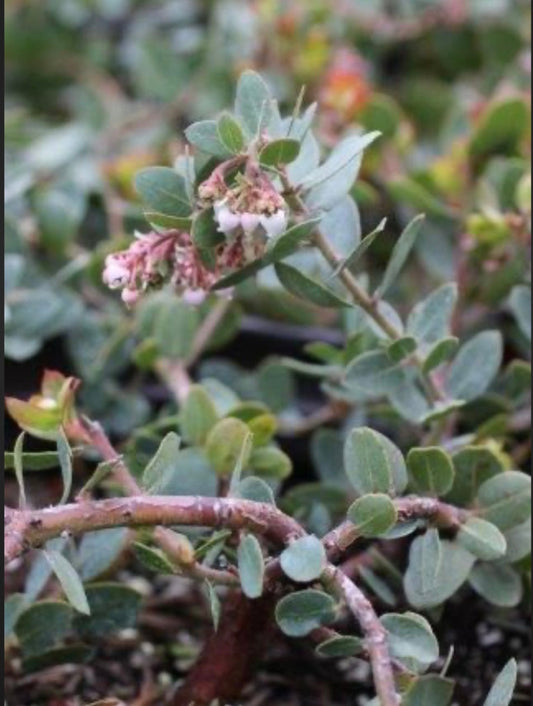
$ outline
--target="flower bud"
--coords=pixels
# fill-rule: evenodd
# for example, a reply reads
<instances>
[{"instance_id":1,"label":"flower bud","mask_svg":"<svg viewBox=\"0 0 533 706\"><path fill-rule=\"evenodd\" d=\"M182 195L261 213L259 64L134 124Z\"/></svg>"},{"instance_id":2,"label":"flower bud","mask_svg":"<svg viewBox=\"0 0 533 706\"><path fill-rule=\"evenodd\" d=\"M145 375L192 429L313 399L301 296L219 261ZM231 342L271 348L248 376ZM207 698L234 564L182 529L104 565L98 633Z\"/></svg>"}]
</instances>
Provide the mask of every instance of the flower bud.
<instances>
[{"instance_id":1,"label":"flower bud","mask_svg":"<svg viewBox=\"0 0 533 706\"><path fill-rule=\"evenodd\" d=\"M138 290L129 288L124 288L121 294L122 301L128 306L132 306L136 304L139 298L140 294Z\"/></svg>"},{"instance_id":2,"label":"flower bud","mask_svg":"<svg viewBox=\"0 0 533 706\"><path fill-rule=\"evenodd\" d=\"M224 205L217 211L215 211L215 217L219 224L219 231L228 234L240 225L240 218L239 214L233 213L228 207Z\"/></svg>"},{"instance_id":3,"label":"flower bud","mask_svg":"<svg viewBox=\"0 0 533 706\"><path fill-rule=\"evenodd\" d=\"M252 234L255 229L256 229L260 222L260 215L246 212L241 215L241 224L244 231L248 235Z\"/></svg>"},{"instance_id":4,"label":"flower bud","mask_svg":"<svg viewBox=\"0 0 533 706\"><path fill-rule=\"evenodd\" d=\"M105 260L105 268L102 277L104 283L112 289L115 289L125 285L128 280L130 273L128 269L123 265L118 257L112 254L107 256Z\"/></svg>"},{"instance_id":5,"label":"flower bud","mask_svg":"<svg viewBox=\"0 0 533 706\"><path fill-rule=\"evenodd\" d=\"M262 215L260 218L260 222L269 238L281 235L287 229L287 217L285 212L283 209L279 209L271 215Z\"/></svg>"},{"instance_id":6,"label":"flower bud","mask_svg":"<svg viewBox=\"0 0 533 706\"><path fill-rule=\"evenodd\" d=\"M183 291L182 297L185 303L189 304L193 306L198 306L202 304L206 297L206 292L200 289L187 289Z\"/></svg>"}]
</instances>

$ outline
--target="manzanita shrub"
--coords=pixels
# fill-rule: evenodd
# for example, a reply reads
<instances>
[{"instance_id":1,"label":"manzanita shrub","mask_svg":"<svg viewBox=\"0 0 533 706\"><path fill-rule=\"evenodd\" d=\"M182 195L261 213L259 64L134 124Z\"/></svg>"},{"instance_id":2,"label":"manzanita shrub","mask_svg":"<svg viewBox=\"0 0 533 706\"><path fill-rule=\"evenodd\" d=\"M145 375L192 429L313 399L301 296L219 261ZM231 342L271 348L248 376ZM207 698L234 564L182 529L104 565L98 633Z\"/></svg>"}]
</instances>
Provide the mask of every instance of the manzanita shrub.
<instances>
[{"instance_id":1,"label":"manzanita shrub","mask_svg":"<svg viewBox=\"0 0 533 706\"><path fill-rule=\"evenodd\" d=\"M502 336L497 327L459 334L454 325L459 285L450 280L398 310L394 305L397 283L417 241L432 239L432 229L422 214L408 220L376 282L359 269L387 228L385 219L361 237L352 192L366 148L381 138L379 131L347 134L325 153L312 132L316 105L282 116L262 77L248 70L239 79L233 111L189 125L185 133L189 146L172 167L147 167L136 174L135 183L150 229L104 259L103 280L135 314L138 339L135 355L140 367L157 370L168 382L179 404L179 414L150 422L116 451L98 419L90 418L75 398L80 380L46 370L40 392L26 401L7 398L7 410L23 430L4 463L15 472L20 491L19 508L5 508L5 558L15 564L33 548L24 591L7 596L5 617L7 645L18 645L24 670L91 659L100 641L114 632L135 626L143 598L130 586L108 580L120 557L129 556L155 575L183 576L203 586L212 618L212 634L184 683L160 699L184 706L235 702L268 635L275 639L274 627L289 637L314 643L318 659L346 658L369 661L376 695L369 703L384 706L447 706L453 702L454 682L448 675L454 654L443 655L433 629L446 602L462 590L467 601L473 592L499 609L517 606L528 586L530 543L530 478L520 467L519 455L494 439L512 438L528 425L529 363L505 358ZM262 365L252 392L210 373L193 382L187 370L210 345L239 286L268 271L293 299L338 313L345 333L343 346L317 342L306 346L307 359L273 359ZM277 429L290 428L292 374L317 378L328 403L315 418L296 420L313 434L311 449L320 480L282 487L294 468L276 440ZM64 493L56 505L36 509L26 498L25 477L30 471L61 467ZM483 705L504 706L512 701L518 666L510 654ZM515 334L528 350L530 294L525 282L513 289L508 305L517 322ZM91 477L72 497L74 460L80 456L100 461ZM51 442L51 451L25 451L28 436ZM527 184L521 180L516 197L522 205ZM374 600L391 608L379 616ZM477 424L476 410L491 407ZM158 445L152 456L145 451L155 439ZM393 612L401 601L409 610Z\"/></svg>"}]
</instances>

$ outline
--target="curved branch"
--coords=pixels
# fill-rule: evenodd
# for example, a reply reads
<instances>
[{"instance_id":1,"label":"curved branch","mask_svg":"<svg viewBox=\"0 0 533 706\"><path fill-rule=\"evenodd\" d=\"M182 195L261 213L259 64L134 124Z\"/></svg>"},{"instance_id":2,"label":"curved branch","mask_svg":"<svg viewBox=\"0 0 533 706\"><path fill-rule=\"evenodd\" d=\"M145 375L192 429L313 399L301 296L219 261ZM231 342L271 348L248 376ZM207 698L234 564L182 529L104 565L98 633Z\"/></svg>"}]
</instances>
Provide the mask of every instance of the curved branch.
<instances>
[{"instance_id":1,"label":"curved branch","mask_svg":"<svg viewBox=\"0 0 533 706\"><path fill-rule=\"evenodd\" d=\"M349 609L353 614L361 626L365 639L373 674L374 682L381 706L399 706L400 698L396 690L394 679L393 668L387 641L387 633L374 610L373 606L359 588L339 569L330 564L324 572L323 579L334 591L339 597L344 599Z\"/></svg>"},{"instance_id":2,"label":"curved branch","mask_svg":"<svg viewBox=\"0 0 533 706\"><path fill-rule=\"evenodd\" d=\"M304 532L298 523L271 505L240 499L185 496L140 496L127 498L117 498L60 505L36 511L8 509L5 531L5 560L10 561L31 547L38 546L65 531L75 535L90 531L118 526L161 526L190 525L204 527L223 527L235 530L248 529L278 544L285 544L292 536L301 536Z\"/></svg>"},{"instance_id":3,"label":"curved branch","mask_svg":"<svg viewBox=\"0 0 533 706\"><path fill-rule=\"evenodd\" d=\"M429 519L442 528L457 529L468 518L468 511L443 502L435 498L414 496L408 496L401 498L395 499L394 504L397 511L398 521L405 522L414 519ZM345 521L332 530L322 539L329 561L334 562L338 561L341 556L359 537L356 527L350 521Z\"/></svg>"}]
</instances>

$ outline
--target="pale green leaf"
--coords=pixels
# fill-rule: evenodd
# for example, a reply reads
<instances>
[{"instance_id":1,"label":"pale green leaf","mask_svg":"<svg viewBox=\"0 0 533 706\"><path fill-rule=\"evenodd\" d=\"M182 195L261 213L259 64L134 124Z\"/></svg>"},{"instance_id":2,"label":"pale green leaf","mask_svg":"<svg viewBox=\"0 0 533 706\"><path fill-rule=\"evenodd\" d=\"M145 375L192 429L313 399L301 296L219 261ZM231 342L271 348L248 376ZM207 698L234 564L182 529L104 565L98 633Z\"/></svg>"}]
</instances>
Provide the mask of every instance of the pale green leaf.
<instances>
[{"instance_id":1,"label":"pale green leaf","mask_svg":"<svg viewBox=\"0 0 533 706\"><path fill-rule=\"evenodd\" d=\"M486 331L476 335L461 347L448 372L445 388L449 396L454 399L469 401L483 394L488 388L499 370L502 361L503 349L502 337L500 331Z\"/></svg>"},{"instance_id":2,"label":"pale green leaf","mask_svg":"<svg viewBox=\"0 0 533 706\"><path fill-rule=\"evenodd\" d=\"M284 597L278 602L275 612L276 621L282 632L292 637L303 637L316 628L333 620L335 615L335 603L332 597L325 593L314 589L309 589L295 592Z\"/></svg>"},{"instance_id":3,"label":"pale green leaf","mask_svg":"<svg viewBox=\"0 0 533 706\"><path fill-rule=\"evenodd\" d=\"M261 547L257 539L253 535L249 534L241 539L237 552L239 575L243 592L248 598L253 599L259 598L262 594L263 590L264 566L264 561Z\"/></svg>"},{"instance_id":4,"label":"pale green leaf","mask_svg":"<svg viewBox=\"0 0 533 706\"><path fill-rule=\"evenodd\" d=\"M304 583L309 582L319 577L325 567L326 557L324 548L319 539L312 535L295 539L283 552L280 557L281 566L285 574L295 581Z\"/></svg>"},{"instance_id":5,"label":"pale green leaf","mask_svg":"<svg viewBox=\"0 0 533 706\"><path fill-rule=\"evenodd\" d=\"M359 534L364 537L375 537L383 534L390 530L396 523L397 519L397 513L394 505L389 496L381 493L374 494L366 494L356 500L350 507L347 514L348 519L354 524Z\"/></svg>"},{"instance_id":6,"label":"pale green leaf","mask_svg":"<svg viewBox=\"0 0 533 706\"><path fill-rule=\"evenodd\" d=\"M81 580L77 572L67 559L58 552L53 551L46 551L45 555L50 564L62 587L67 598L74 608L81 613L88 615L90 614L90 610L85 591Z\"/></svg>"},{"instance_id":7,"label":"pale green leaf","mask_svg":"<svg viewBox=\"0 0 533 706\"><path fill-rule=\"evenodd\" d=\"M490 561L501 558L506 552L507 546L505 537L495 525L480 518L475 517L471 517L462 525L457 535L457 541L465 548L480 559Z\"/></svg>"},{"instance_id":8,"label":"pale green leaf","mask_svg":"<svg viewBox=\"0 0 533 706\"><path fill-rule=\"evenodd\" d=\"M406 226L395 245L387 266L381 283L374 293L375 298L382 298L396 279L404 264L417 238L424 216L417 216Z\"/></svg>"},{"instance_id":9,"label":"pale green leaf","mask_svg":"<svg viewBox=\"0 0 533 706\"><path fill-rule=\"evenodd\" d=\"M518 671L517 664L515 659L510 659L499 674L482 706L508 706L511 702L517 678Z\"/></svg>"},{"instance_id":10,"label":"pale green leaf","mask_svg":"<svg viewBox=\"0 0 533 706\"><path fill-rule=\"evenodd\" d=\"M278 263L275 266L276 273L281 283L290 293L299 298L303 299L321 307L331 308L347 307L351 306L348 302L338 297L334 292L308 277L295 268L286 264Z\"/></svg>"}]
</instances>

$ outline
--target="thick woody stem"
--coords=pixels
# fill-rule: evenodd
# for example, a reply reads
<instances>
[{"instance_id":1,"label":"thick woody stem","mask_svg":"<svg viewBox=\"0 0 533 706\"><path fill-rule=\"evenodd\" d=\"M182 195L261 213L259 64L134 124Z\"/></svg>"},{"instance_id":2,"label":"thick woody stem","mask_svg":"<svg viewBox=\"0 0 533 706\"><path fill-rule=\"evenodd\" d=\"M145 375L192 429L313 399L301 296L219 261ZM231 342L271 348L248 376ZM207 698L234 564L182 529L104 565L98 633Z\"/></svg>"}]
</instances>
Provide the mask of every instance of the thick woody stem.
<instances>
[{"instance_id":1,"label":"thick woody stem","mask_svg":"<svg viewBox=\"0 0 533 706\"><path fill-rule=\"evenodd\" d=\"M5 521L5 558L7 562L20 555L25 549L41 545L46 541L66 531L75 535L90 531L119 526L165 526L186 525L237 530L247 529L266 538L276 544L283 545L293 536L301 536L302 530L297 522L270 505L237 499L184 496L140 496L128 498L117 498L75 503L51 507L36 511L14 510L8 509Z\"/></svg>"},{"instance_id":2,"label":"thick woody stem","mask_svg":"<svg viewBox=\"0 0 533 706\"><path fill-rule=\"evenodd\" d=\"M230 498L174 497L137 497L81 502L34 511L5 509L5 559L8 563L29 547L37 546L65 531L75 534L116 526L159 525L158 531L165 532L164 526L185 525L228 528L235 530L247 529L264 537L277 545L285 545L293 538L305 534L300 524L271 505ZM271 589L280 575L279 560L275 560L267 567L264 599L258 602L250 602L239 593L229 596L220 629L209 641L183 687L173 697L173 706L183 706L190 703L207 704L216 697L236 698L260 652L271 627L274 601ZM329 564L323 576L343 597L360 624L365 636L377 692L383 706L396 706L399 702L393 680L393 663L390 658L383 628L369 601L355 584L340 570ZM465 512L432 498L408 497L394 501L400 521L423 516L442 526L457 528L466 516ZM323 541L330 562L338 559L358 535L353 525L347 521L325 536ZM235 653L245 643L252 651L236 671L232 666ZM217 652L223 646L224 653ZM250 633L249 624L254 626Z\"/></svg>"},{"instance_id":3,"label":"thick woody stem","mask_svg":"<svg viewBox=\"0 0 533 706\"><path fill-rule=\"evenodd\" d=\"M250 531L263 536L276 545L285 545L293 538L305 534L300 524L271 505L230 498L135 496L137 497L78 502L36 511L5 509L5 561L10 562L25 551L67 531L74 534L117 526L161 526L188 525ZM215 660L208 659L214 650L205 650L186 683L185 688L174 696L174 706L184 706L184 697L196 699L198 704L210 703L209 698L220 696L220 689L227 690L229 699L237 695L261 649L254 643L257 633L249 634L247 620L256 624L259 617L262 627L259 634L266 635L266 626L271 624L273 604L271 588L280 574L279 559L267 566L264 607L258 612L256 603L246 601L239 592L228 604L228 629L220 632L227 650L214 670ZM350 609L357 618L365 635L377 691L383 706L396 706L399 702L394 686L393 669L382 627L369 601L353 582L333 565L328 565L323 577L341 593ZM468 513L432 498L406 497L394 501L400 521L423 516L442 526L457 528ZM330 562L338 560L351 543L357 539L357 532L351 523L345 522L326 536L323 541ZM254 645L254 661L247 660L240 670L228 670L245 633L247 645ZM239 628L232 627L231 615L243 619ZM220 636L214 635L214 647L220 647ZM234 676L224 682L230 672Z\"/></svg>"}]
</instances>

